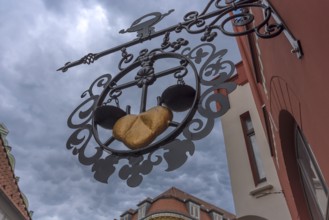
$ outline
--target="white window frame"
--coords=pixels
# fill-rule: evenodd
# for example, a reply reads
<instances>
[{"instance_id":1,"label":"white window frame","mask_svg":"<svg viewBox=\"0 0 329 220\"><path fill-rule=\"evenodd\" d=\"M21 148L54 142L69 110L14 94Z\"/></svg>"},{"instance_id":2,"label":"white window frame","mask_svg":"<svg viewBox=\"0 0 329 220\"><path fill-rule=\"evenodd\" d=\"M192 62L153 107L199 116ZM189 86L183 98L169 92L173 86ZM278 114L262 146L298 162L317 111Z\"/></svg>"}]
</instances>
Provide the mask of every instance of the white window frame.
<instances>
[{"instance_id":1,"label":"white window frame","mask_svg":"<svg viewBox=\"0 0 329 220\"><path fill-rule=\"evenodd\" d=\"M248 111L240 115L240 118L245 141L249 160L252 174L254 180L255 186L263 182L266 182L266 173L264 165L261 156L261 149L259 145L257 144L256 135L254 128L253 123L250 112Z\"/></svg>"},{"instance_id":2,"label":"white window frame","mask_svg":"<svg viewBox=\"0 0 329 220\"><path fill-rule=\"evenodd\" d=\"M200 206L194 203L190 202L189 208L190 212L190 215L195 218L198 219L200 219Z\"/></svg>"},{"instance_id":3,"label":"white window frame","mask_svg":"<svg viewBox=\"0 0 329 220\"><path fill-rule=\"evenodd\" d=\"M319 218L323 219L329 219L328 210L329 201L328 200L328 187L323 177L322 173L310 146L307 141L301 130L296 126L295 129L295 138L296 150L298 166L300 171L302 184L304 189L304 193L310 210L312 216L320 220ZM326 210L322 210L326 213L322 212L313 189L314 185L310 179L304 164L303 160L299 158L303 156L309 159L311 170L315 173L313 173L317 179L319 186L323 189L326 196Z\"/></svg>"},{"instance_id":4,"label":"white window frame","mask_svg":"<svg viewBox=\"0 0 329 220\"><path fill-rule=\"evenodd\" d=\"M223 216L217 213L213 213L213 220L223 220Z\"/></svg>"},{"instance_id":5,"label":"white window frame","mask_svg":"<svg viewBox=\"0 0 329 220\"><path fill-rule=\"evenodd\" d=\"M146 213L146 206L147 208L146 204L144 204L140 206L138 210L138 220L139 220L145 217Z\"/></svg>"}]
</instances>

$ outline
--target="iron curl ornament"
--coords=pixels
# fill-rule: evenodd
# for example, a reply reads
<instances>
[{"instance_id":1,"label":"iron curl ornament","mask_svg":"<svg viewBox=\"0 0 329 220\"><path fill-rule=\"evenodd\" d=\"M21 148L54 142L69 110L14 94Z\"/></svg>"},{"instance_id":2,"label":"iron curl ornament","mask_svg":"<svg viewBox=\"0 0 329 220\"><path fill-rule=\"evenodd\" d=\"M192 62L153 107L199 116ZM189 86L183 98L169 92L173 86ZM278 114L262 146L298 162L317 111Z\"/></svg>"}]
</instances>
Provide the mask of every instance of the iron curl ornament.
<instances>
[{"instance_id":1,"label":"iron curl ornament","mask_svg":"<svg viewBox=\"0 0 329 220\"><path fill-rule=\"evenodd\" d=\"M68 119L68 126L74 131L67 141L67 149L72 150L73 154L78 156L80 162L85 165L92 165L95 179L101 182L107 182L110 176L119 168L119 178L127 181L128 185L132 187L138 186L143 181L143 176L152 171L153 167L165 161L167 165L166 171L172 171L182 166L187 160L189 155L193 155L195 148L194 141L204 138L211 132L214 125L214 120L224 114L229 108L228 96L213 92L224 88L228 94L234 90L236 86L233 82L226 82L234 72L234 63L224 59L227 49L217 51L212 43L204 43L194 48L186 47L179 53L173 52L166 52L161 48L150 51L142 50L139 56L125 68L114 77L109 74L102 75L93 82L89 89L84 92L81 97L85 100L72 112ZM98 121L97 117L103 118L102 114L107 114L104 117L114 120L118 114L125 111L118 111L119 101L117 101L127 88L134 87L142 91L139 105L136 109L141 113L146 112L147 98L147 89L163 78L171 78L178 83L163 90L162 97L157 97L157 105L165 105L167 99L173 99L173 95L178 103L168 104L173 110L173 114L184 114L179 117L180 121L171 121L169 126L171 129L161 137L157 138L150 144L139 149L118 149L114 147L116 139L110 134L106 140L101 140L98 130L101 124L105 122L104 127L110 130L114 127L106 119ZM160 71L153 67L158 61L170 59L173 65ZM131 73L135 73L135 78L131 81L120 84L120 80L122 80ZM221 103L221 109L218 111L211 108L211 103ZM189 75L195 80L190 85L182 79ZM127 106L126 111L122 116L130 113L131 106ZM97 148L90 145L92 139L97 143ZM117 167L120 161L127 162L121 167ZM99 88L103 90L100 94L93 92ZM195 91L184 96L187 89ZM172 95L171 89L181 92ZM201 94L201 86L208 87ZM182 100L178 95L183 93ZM189 103L184 104L187 98ZM202 63L201 67L195 66ZM95 153L90 155L91 150ZM101 113L100 109L106 112ZM113 108L108 109L109 105Z\"/></svg>"},{"instance_id":2,"label":"iron curl ornament","mask_svg":"<svg viewBox=\"0 0 329 220\"><path fill-rule=\"evenodd\" d=\"M122 29L119 33L123 34L127 32L137 32L137 38L131 41L98 53L90 53L78 60L72 62L68 62L56 71L66 72L69 68L83 64L90 64L102 57L143 42L163 35L172 32L180 32L184 30L191 34L197 34L204 33L200 40L209 42L213 41L217 36L219 31L228 36L240 36L253 33L262 38L269 39L277 36L283 31L291 45L298 58L302 58L303 54L300 42L295 38L283 21L273 6L267 0L225 0L210 0L202 12L192 11L185 15L182 22L156 32L154 25L162 20L166 16L173 12L172 10L165 14L158 12L151 13L143 16L135 21L127 30ZM256 8L264 10L264 16L263 20L254 26L253 22L255 18L251 10ZM240 32L231 32L226 30L226 26L231 20L234 26L243 26L247 30ZM141 23L142 19L153 16L148 20Z\"/></svg>"},{"instance_id":3,"label":"iron curl ornament","mask_svg":"<svg viewBox=\"0 0 329 220\"><path fill-rule=\"evenodd\" d=\"M117 171L119 177L126 182L128 186L135 187L141 184L145 175L149 174L155 166L166 163L168 172L175 170L182 166L195 151L195 142L204 138L210 134L215 124L215 119L226 113L230 107L228 96L236 87L235 83L229 81L235 71L235 66L233 62L226 59L227 49L217 50L214 44L210 43L216 38L219 32L229 36L239 36L254 33L259 37L266 39L275 37L285 30L294 41L294 46L300 46L280 19L270 19L279 17L273 8L268 2L252 0L228 0L224 3L220 0L210 0L202 12L193 11L186 14L181 23L156 32L154 25L159 22L175 10L170 10L164 14L156 12L145 15L138 19L127 29L122 29L119 33L134 32L138 33L136 39L113 48L97 53L90 53L75 62L68 62L57 71L66 72L69 68L82 64L90 64L102 57L117 52L121 52L121 59L118 64L118 73L114 75L106 74L97 78L81 96L83 101L71 114L68 119L68 126L74 130L68 139L66 146L79 160L84 165L91 166L96 180L107 183L112 175ZM128 52L128 48L135 45L163 35L162 43L159 48L139 50L138 55ZM169 38L172 32L179 33L184 31L190 34L200 34L202 43L194 47L190 47L188 39L180 38L173 41ZM252 13L253 8L261 8L264 13L263 21L255 23L256 19ZM238 26L247 27L241 32L231 32L226 29L228 23Z\"/></svg>"}]
</instances>

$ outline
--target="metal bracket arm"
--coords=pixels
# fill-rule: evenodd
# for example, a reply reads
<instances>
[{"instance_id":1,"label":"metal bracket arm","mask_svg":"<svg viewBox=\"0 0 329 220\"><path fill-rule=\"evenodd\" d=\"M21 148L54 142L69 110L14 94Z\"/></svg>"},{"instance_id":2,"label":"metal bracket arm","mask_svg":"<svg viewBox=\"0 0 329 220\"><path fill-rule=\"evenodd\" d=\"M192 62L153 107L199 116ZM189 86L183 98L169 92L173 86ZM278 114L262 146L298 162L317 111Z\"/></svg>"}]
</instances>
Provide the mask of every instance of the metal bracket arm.
<instances>
[{"instance_id":1,"label":"metal bracket arm","mask_svg":"<svg viewBox=\"0 0 329 220\"><path fill-rule=\"evenodd\" d=\"M135 21L130 29L135 30L137 25L140 28L136 31L139 37L131 41L98 53L90 53L78 60L72 62L68 62L62 67L57 70L58 71L66 72L69 68L83 64L90 64L102 57L143 42L143 41L152 39L174 31L176 32L180 32L184 29L191 34L197 34L204 33L200 40L211 42L217 35L217 30L228 36L239 36L249 34L253 32L262 38L271 38L277 36L283 31L293 48L291 52L296 53L298 58L302 58L302 52L299 41L295 39L276 11L267 1L253 0L244 0L240 1L234 0L226 0L225 5L220 5L221 0L210 0L204 10L200 14L196 11L189 12L184 17L184 21L175 25L169 27L156 32L152 31L145 35L145 30L152 30L154 29L153 25L162 19L166 15L167 15L173 11L171 10L166 14L162 15L158 15L157 12L142 16L142 18L153 15L154 16L159 16L157 22L144 22L144 24L135 24L139 19ZM257 26L240 33L236 32L230 32L225 30L225 26L230 20L236 26L245 26L249 24L254 20L254 16L248 11L248 8L262 8L266 14L264 20ZM270 24L270 18L273 18L278 23L274 24ZM208 12L211 6L215 6L216 10ZM229 16L221 22L217 22L225 16ZM265 33L261 33L261 29L265 29ZM127 31L121 30L120 33L124 33ZM208 23L205 22L210 19L213 19ZM144 32L140 32L142 28Z\"/></svg>"}]
</instances>

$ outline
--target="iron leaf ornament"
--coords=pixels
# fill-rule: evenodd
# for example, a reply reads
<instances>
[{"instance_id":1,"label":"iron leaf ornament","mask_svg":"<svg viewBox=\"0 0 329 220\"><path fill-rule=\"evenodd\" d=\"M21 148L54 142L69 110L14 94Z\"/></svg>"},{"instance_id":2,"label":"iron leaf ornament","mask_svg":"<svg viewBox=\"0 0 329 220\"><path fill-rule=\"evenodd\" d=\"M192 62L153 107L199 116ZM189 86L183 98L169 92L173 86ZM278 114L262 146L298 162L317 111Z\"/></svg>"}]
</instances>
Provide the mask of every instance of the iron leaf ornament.
<instances>
[{"instance_id":1,"label":"iron leaf ornament","mask_svg":"<svg viewBox=\"0 0 329 220\"><path fill-rule=\"evenodd\" d=\"M84 165L90 166L96 180L105 183L109 183L109 178L117 172L119 177L126 182L128 186L135 187L141 184L145 175L149 174L155 166L165 163L167 173L179 168L195 153L195 142L208 136L215 126L215 119L226 113L230 107L228 96L236 87L235 83L229 81L235 71L235 64L224 57L229 52L225 49L217 50L212 42L217 36L219 32L229 36L239 36L254 33L261 38L268 38L275 37L287 28L282 22L272 23L271 16L276 13L272 6L261 1L251 0L228 0L224 2L220 0L210 0L202 12L193 11L186 14L181 23L155 32L155 25L175 10L171 10L166 13L155 12L145 15L134 21L128 29L121 29L120 33L137 32L137 39L98 53L90 53L76 61L67 63L57 71L66 72L69 68L82 64L90 64L102 57L117 52L121 52L121 59L118 64L118 73L113 76L109 74L100 75L81 96L83 100L68 118L68 125L73 131L67 141L66 146L79 160ZM140 50L138 54L129 53L127 48L159 36L164 36L161 44L158 48ZM172 41L169 35L173 32L179 33L183 31L192 34L200 34L202 43L194 47L190 47L188 39L180 38ZM254 16L251 12L254 7L264 10L264 20L254 25ZM228 22L236 26L243 26L247 28L242 32L230 32L225 29Z\"/></svg>"}]
</instances>

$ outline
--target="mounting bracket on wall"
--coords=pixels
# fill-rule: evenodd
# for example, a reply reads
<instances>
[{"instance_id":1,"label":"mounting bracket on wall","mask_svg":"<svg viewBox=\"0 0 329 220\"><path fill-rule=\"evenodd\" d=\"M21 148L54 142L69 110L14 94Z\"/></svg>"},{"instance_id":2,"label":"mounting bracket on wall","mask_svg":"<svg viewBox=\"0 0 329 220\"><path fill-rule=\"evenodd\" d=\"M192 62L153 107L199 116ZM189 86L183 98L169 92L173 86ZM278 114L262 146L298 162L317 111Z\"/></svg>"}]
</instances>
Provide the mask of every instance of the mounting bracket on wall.
<instances>
[{"instance_id":1,"label":"mounting bracket on wall","mask_svg":"<svg viewBox=\"0 0 329 220\"><path fill-rule=\"evenodd\" d=\"M185 15L182 22L159 31L155 31L154 25L159 22L175 10L171 10L166 13L155 12L145 15L134 21L130 27L121 30L120 33L137 32L137 39L98 53L90 53L78 60L67 63L57 71L66 72L69 68L82 64L90 64L102 57L117 52L121 52L121 59L118 65L118 73L113 78L109 73L98 77L81 96L84 100L72 113L68 119L68 126L74 130L67 142L66 146L74 155L78 155L79 161L85 165L91 165L95 179L101 182L108 182L109 177L118 169L118 174L121 179L126 180L129 186L136 187L143 181L143 175L149 174L153 168L163 161L167 162L168 167L165 171L171 171L177 169L185 163L189 155L193 155L195 148L194 141L205 138L213 129L215 119L226 113L230 107L227 95L236 88L236 84L228 81L234 72L235 66L233 62L225 59L226 49L217 50L211 42L216 38L219 32L229 36L239 36L255 33L258 37L266 39L275 37L287 29L281 20L273 23L272 17L277 14L271 6L260 1L252 0L228 0L224 3L220 0L210 0L202 12L192 11ZM137 56L127 51L128 48L163 35L162 43L158 48L141 50ZM173 41L169 38L172 32L180 33L184 30L189 34L200 34L202 43L194 47L189 47L189 41L183 38L179 38ZM263 20L256 24L254 15L250 12L252 8L261 8L264 12ZM231 23L236 26L242 26L246 27L243 32L231 32L227 26ZM133 103L125 104L125 111L122 107L123 102L135 95ZM225 93L216 93L219 89ZM156 88L154 93L151 88Z\"/></svg>"},{"instance_id":2,"label":"mounting bracket on wall","mask_svg":"<svg viewBox=\"0 0 329 220\"><path fill-rule=\"evenodd\" d=\"M283 33L291 45L292 46L291 53L296 54L297 58L300 59L303 57L303 52L300 41L296 39L292 33L289 29L287 25L285 24L280 16L276 11L272 5L267 0L263 0L263 4L264 4L271 8L271 9L274 13L272 15L273 18L277 23L281 23L283 27Z\"/></svg>"}]
</instances>

